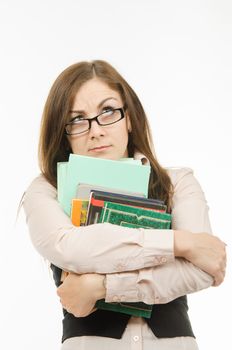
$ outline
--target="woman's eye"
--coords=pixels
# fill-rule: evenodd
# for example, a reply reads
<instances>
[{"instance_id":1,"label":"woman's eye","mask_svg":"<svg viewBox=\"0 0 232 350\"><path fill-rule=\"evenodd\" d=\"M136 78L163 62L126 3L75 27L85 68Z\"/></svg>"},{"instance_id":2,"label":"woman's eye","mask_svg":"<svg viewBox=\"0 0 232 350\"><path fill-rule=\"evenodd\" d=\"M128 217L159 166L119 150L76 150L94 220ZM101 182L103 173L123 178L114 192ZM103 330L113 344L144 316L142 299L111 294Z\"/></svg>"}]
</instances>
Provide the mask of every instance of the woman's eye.
<instances>
[{"instance_id":1,"label":"woman's eye","mask_svg":"<svg viewBox=\"0 0 232 350\"><path fill-rule=\"evenodd\" d=\"M84 120L84 117L82 116L78 116L74 117L71 121L73 123L74 123Z\"/></svg>"},{"instance_id":2,"label":"woman's eye","mask_svg":"<svg viewBox=\"0 0 232 350\"><path fill-rule=\"evenodd\" d=\"M109 106L107 106L103 108L102 110L103 112L110 111L108 112L113 111L114 108Z\"/></svg>"}]
</instances>

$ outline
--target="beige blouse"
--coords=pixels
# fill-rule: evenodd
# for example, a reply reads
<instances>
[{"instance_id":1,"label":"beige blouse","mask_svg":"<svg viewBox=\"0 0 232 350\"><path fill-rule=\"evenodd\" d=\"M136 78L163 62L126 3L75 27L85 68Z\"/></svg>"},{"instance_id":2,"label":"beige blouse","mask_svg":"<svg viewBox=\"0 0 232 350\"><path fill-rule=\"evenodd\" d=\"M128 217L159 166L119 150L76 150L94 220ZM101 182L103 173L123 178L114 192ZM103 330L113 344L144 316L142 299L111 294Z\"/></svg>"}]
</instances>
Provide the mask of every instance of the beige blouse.
<instances>
[{"instance_id":1,"label":"beige blouse","mask_svg":"<svg viewBox=\"0 0 232 350\"><path fill-rule=\"evenodd\" d=\"M107 223L78 227L73 226L70 219L63 211L57 200L57 190L41 175L34 179L26 192L23 204L32 242L37 251L45 258L52 263L66 271L72 271L78 273L99 273L106 274L106 302L127 301L133 302L140 301L150 304L166 303L182 295L198 291L212 285L213 281L212 277L184 259L174 257L173 246L173 230L178 229L188 230L195 233L200 232L206 232L211 233L211 229L208 214L208 207L203 191L190 168L166 168L174 186L174 192L172 213L173 217L172 230L162 229L137 229L117 226Z\"/></svg>"}]
</instances>

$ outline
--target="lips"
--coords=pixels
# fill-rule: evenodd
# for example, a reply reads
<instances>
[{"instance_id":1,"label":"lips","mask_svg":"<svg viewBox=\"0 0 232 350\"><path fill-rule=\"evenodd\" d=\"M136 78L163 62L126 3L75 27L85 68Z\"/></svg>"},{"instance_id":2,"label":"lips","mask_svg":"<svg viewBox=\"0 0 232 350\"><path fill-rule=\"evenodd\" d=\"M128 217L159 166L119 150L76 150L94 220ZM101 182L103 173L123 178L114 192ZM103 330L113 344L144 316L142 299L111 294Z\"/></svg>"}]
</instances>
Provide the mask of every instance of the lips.
<instances>
[{"instance_id":1,"label":"lips","mask_svg":"<svg viewBox=\"0 0 232 350\"><path fill-rule=\"evenodd\" d=\"M99 151L104 150L112 146L110 145L102 145L104 146L100 146L89 149L89 151Z\"/></svg>"}]
</instances>

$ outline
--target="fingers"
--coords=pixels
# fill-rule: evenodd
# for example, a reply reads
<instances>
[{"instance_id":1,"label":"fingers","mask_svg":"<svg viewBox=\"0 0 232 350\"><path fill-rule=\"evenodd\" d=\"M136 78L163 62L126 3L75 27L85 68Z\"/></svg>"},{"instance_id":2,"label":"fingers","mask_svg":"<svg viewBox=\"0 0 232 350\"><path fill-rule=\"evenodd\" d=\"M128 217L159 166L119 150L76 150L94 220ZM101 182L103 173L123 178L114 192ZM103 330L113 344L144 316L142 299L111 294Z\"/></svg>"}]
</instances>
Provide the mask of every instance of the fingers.
<instances>
[{"instance_id":1,"label":"fingers","mask_svg":"<svg viewBox=\"0 0 232 350\"><path fill-rule=\"evenodd\" d=\"M226 245L224 242L220 241L221 245L221 250L217 258L218 259L215 259L213 275L214 279L214 282L213 286L219 286L223 281L225 277L227 261L226 250Z\"/></svg>"},{"instance_id":2,"label":"fingers","mask_svg":"<svg viewBox=\"0 0 232 350\"><path fill-rule=\"evenodd\" d=\"M93 313L93 312L97 311L97 308L93 308L90 312L89 314Z\"/></svg>"},{"instance_id":3,"label":"fingers","mask_svg":"<svg viewBox=\"0 0 232 350\"><path fill-rule=\"evenodd\" d=\"M224 281L225 275L225 269L223 269L214 276L214 281L213 286L218 286Z\"/></svg>"},{"instance_id":4,"label":"fingers","mask_svg":"<svg viewBox=\"0 0 232 350\"><path fill-rule=\"evenodd\" d=\"M93 307L93 308L88 310L78 307L77 303L75 306L70 305L66 305L64 301L60 297L60 302L62 306L68 313L72 314L76 317L85 317L89 315L97 310L97 308Z\"/></svg>"},{"instance_id":5,"label":"fingers","mask_svg":"<svg viewBox=\"0 0 232 350\"><path fill-rule=\"evenodd\" d=\"M223 281L225 277L226 269L226 267L222 269L214 276L214 281L213 286L215 287L220 285Z\"/></svg>"},{"instance_id":6,"label":"fingers","mask_svg":"<svg viewBox=\"0 0 232 350\"><path fill-rule=\"evenodd\" d=\"M225 277L227 263L226 248L225 248L226 246L223 241L223 249L217 263L215 263L214 276L214 282L213 286L219 286L223 281Z\"/></svg>"},{"instance_id":7,"label":"fingers","mask_svg":"<svg viewBox=\"0 0 232 350\"><path fill-rule=\"evenodd\" d=\"M80 317L86 317L97 310L97 308L95 308L88 312L81 312L71 308L64 308L68 313L72 314L76 317L82 318Z\"/></svg>"},{"instance_id":8,"label":"fingers","mask_svg":"<svg viewBox=\"0 0 232 350\"><path fill-rule=\"evenodd\" d=\"M57 295L60 297L61 297L63 288L63 287L62 283L56 290Z\"/></svg>"}]
</instances>

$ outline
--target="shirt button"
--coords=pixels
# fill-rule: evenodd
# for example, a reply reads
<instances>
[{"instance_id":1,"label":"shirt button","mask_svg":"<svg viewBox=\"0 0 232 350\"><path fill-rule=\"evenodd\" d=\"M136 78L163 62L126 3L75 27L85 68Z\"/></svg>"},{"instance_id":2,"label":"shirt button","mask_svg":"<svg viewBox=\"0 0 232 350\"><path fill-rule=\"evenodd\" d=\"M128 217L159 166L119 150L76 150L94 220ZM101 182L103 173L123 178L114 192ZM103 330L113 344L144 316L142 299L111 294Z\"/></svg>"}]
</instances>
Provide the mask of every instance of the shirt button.
<instances>
[{"instance_id":1,"label":"shirt button","mask_svg":"<svg viewBox=\"0 0 232 350\"><path fill-rule=\"evenodd\" d=\"M156 258L154 258L154 262L155 264L159 264L159 260L156 256Z\"/></svg>"},{"instance_id":2,"label":"shirt button","mask_svg":"<svg viewBox=\"0 0 232 350\"><path fill-rule=\"evenodd\" d=\"M167 258L163 257L162 257L161 261L162 263L166 263L167 262Z\"/></svg>"},{"instance_id":3,"label":"shirt button","mask_svg":"<svg viewBox=\"0 0 232 350\"><path fill-rule=\"evenodd\" d=\"M139 339L139 335L138 337L137 335L133 337L133 339L136 343Z\"/></svg>"},{"instance_id":4,"label":"shirt button","mask_svg":"<svg viewBox=\"0 0 232 350\"><path fill-rule=\"evenodd\" d=\"M118 302L118 297L117 296L113 296L113 302Z\"/></svg>"},{"instance_id":5,"label":"shirt button","mask_svg":"<svg viewBox=\"0 0 232 350\"><path fill-rule=\"evenodd\" d=\"M122 302L125 301L126 298L125 295L121 295L120 298L121 303Z\"/></svg>"}]
</instances>

